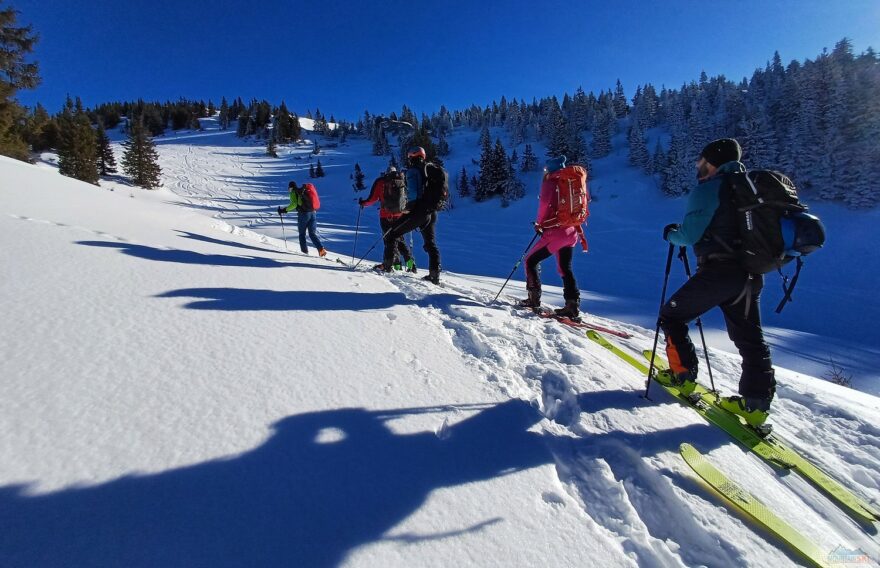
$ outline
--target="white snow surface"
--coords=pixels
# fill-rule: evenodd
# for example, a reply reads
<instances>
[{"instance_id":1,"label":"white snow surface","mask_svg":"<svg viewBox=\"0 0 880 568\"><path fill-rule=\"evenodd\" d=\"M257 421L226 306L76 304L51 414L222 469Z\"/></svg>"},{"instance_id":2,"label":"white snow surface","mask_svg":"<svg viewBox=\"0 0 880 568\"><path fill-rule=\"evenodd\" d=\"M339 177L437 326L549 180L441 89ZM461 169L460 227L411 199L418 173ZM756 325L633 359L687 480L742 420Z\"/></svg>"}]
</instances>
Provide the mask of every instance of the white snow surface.
<instances>
[{"instance_id":1,"label":"white snow surface","mask_svg":"<svg viewBox=\"0 0 880 568\"><path fill-rule=\"evenodd\" d=\"M316 182L324 206L318 216L329 259L299 254L292 217L286 220L287 251L274 207L285 201L287 180L305 181L310 145L281 149L279 160L264 157L263 146L210 128L158 139L165 187L149 192L113 180L97 187L59 176L49 161L32 166L0 157L1 280L0 435L0 566L270 566L790 566L800 562L794 554L724 504L686 465L677 453L681 442L691 442L719 467L828 553L840 546L880 559L878 531L859 526L799 476L774 470L655 387L651 402L639 397L645 385L638 373L569 327L521 313L510 305L523 283L513 282L497 304L490 301L530 237L527 222L536 205L531 197L485 218L489 205L456 204L441 220L440 244L447 270L440 288L405 274L386 277L342 266L350 261L357 211L348 176L358 160L371 180L387 162L369 155L369 142L354 140L319 156L329 176ZM871 386L849 389L782 367L772 419L779 434L876 507L880 496L880 402ZM576 259L589 320L635 334L621 343L637 352L651 346L662 259L624 251L649 230L613 207L617 180L634 181L618 155L603 162L590 228L591 254ZM711 349L715 380L724 392L736 391L739 356ZM789 346L826 344L820 329L774 330ZM357 253L363 254L379 234L374 209L362 214ZM647 192L636 196L644 208L665 213L681 208ZM876 347L850 346L876 375ZM602 268L602 261L625 255L626 274ZM866 327L876 303L846 317ZM829 336L848 344L836 331L844 319L829 316ZM458 133L457 144L475 143L478 133ZM453 180L466 158L447 161ZM710 342L724 345L708 321ZM557 283L548 263L544 280ZM560 290L548 287L549 303Z\"/></svg>"}]
</instances>

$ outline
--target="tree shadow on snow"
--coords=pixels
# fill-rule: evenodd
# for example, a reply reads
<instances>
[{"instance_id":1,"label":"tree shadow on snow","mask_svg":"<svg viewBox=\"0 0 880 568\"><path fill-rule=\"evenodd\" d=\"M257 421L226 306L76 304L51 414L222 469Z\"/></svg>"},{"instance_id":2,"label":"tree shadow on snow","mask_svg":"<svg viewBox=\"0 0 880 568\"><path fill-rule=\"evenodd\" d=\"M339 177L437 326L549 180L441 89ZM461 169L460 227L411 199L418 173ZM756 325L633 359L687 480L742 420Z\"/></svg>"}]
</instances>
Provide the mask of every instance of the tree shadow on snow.
<instances>
[{"instance_id":1,"label":"tree shadow on snow","mask_svg":"<svg viewBox=\"0 0 880 568\"><path fill-rule=\"evenodd\" d=\"M71 566L140 567L170 566L241 567L336 566L356 547L384 539L384 534L419 508L434 489L481 481L553 462L541 435L527 431L542 417L524 401L512 400L485 409L450 428L442 439L432 432L396 434L385 424L387 419L421 410L415 409L389 413L353 408L294 415L275 424L271 436L264 444L244 454L150 475L132 475L93 487L75 487L50 494L27 496L25 486L0 487L0 557L4 566L51 567ZM470 528L451 526L448 533L424 536L404 535L391 538L403 542L442 538L463 532L483 530L502 519L490 518Z\"/></svg>"}]
</instances>

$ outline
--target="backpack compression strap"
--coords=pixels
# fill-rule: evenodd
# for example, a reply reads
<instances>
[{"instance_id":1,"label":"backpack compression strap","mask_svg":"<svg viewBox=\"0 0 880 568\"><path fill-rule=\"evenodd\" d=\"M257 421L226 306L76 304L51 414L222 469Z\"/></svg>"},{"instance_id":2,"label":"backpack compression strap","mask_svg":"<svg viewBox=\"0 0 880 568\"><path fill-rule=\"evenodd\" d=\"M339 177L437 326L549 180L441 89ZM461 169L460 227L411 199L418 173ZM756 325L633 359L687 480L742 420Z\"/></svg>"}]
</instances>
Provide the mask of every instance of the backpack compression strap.
<instances>
[{"instance_id":1,"label":"backpack compression strap","mask_svg":"<svg viewBox=\"0 0 880 568\"><path fill-rule=\"evenodd\" d=\"M796 268L795 273L791 279L790 285L788 285L788 277L782 274L783 280L783 286L784 296L774 312L779 313L781 312L787 303L792 301L791 296L798 280L799 274L803 265L803 261L801 257L796 257Z\"/></svg>"}]
</instances>

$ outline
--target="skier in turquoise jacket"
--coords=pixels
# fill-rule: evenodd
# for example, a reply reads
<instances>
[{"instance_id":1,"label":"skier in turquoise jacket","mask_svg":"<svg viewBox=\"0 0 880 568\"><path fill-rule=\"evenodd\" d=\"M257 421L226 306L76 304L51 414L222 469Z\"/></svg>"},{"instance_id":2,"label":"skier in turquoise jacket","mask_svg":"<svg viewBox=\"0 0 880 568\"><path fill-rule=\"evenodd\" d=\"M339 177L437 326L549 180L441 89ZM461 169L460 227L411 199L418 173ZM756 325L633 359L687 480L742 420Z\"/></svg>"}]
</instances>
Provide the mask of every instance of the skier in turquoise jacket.
<instances>
[{"instance_id":1,"label":"skier in turquoise jacket","mask_svg":"<svg viewBox=\"0 0 880 568\"><path fill-rule=\"evenodd\" d=\"M741 148L735 139L721 139L710 143L703 150L696 164L698 183L688 197L686 213L681 224L670 224L665 227L663 236L670 244L682 247L692 246L697 259L698 271L660 309L660 324L666 336L666 349L671 372L660 374L658 381L677 387L685 394L693 391L697 379L698 359L688 332L688 323L716 306L723 311L728 334L742 356L742 371L739 383L739 396L723 397L719 406L744 417L752 426L760 426L766 419L775 391L775 379L769 348L763 336L760 312L760 293L763 287L763 276L748 273L741 265L734 248L739 241L739 220L731 195L730 177L747 172L741 161Z\"/></svg>"}]
</instances>

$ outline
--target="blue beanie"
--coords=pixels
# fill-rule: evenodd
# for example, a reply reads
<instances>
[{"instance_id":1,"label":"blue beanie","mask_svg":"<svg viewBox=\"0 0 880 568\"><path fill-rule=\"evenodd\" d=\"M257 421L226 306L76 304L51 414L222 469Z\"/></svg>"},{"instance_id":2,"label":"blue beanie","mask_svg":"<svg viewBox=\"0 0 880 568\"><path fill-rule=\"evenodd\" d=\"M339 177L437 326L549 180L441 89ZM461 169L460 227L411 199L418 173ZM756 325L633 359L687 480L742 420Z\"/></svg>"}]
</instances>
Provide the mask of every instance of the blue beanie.
<instances>
[{"instance_id":1,"label":"blue beanie","mask_svg":"<svg viewBox=\"0 0 880 568\"><path fill-rule=\"evenodd\" d=\"M554 172L564 168L566 161L566 156L563 155L556 158L550 159L545 162L545 166L548 173Z\"/></svg>"}]
</instances>

